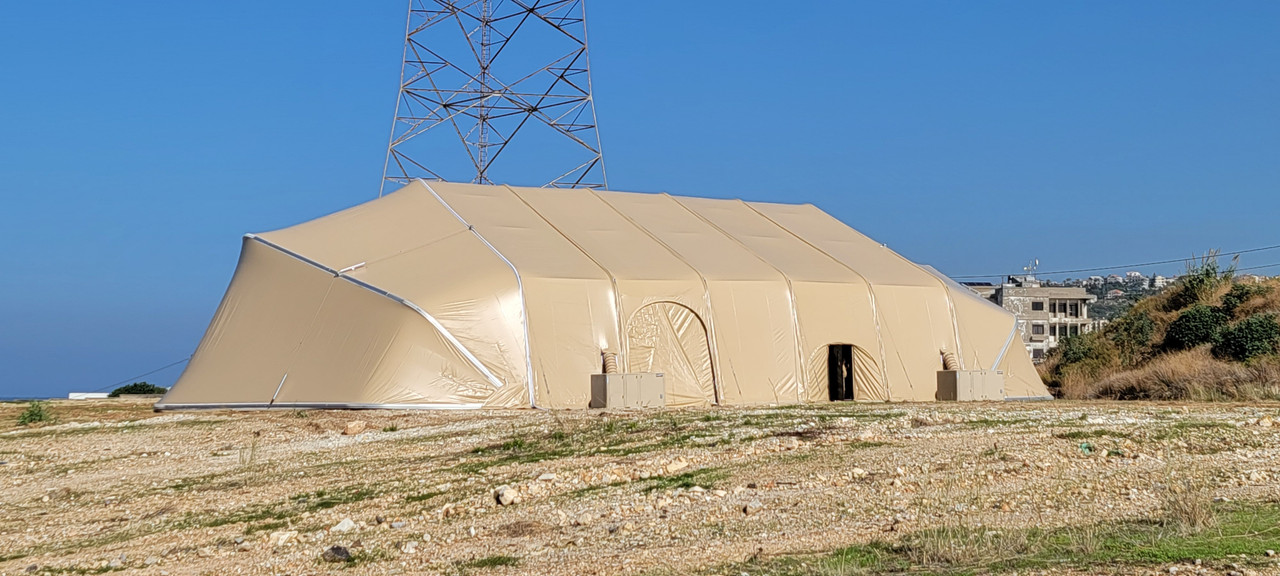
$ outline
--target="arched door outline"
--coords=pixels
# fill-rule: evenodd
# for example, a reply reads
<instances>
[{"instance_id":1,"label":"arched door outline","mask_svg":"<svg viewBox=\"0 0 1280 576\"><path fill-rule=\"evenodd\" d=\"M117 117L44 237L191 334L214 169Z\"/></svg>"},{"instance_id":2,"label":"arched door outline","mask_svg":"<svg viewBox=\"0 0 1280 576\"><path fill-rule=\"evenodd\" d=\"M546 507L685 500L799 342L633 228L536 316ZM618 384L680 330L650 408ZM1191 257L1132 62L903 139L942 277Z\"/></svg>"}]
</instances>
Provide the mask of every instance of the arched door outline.
<instances>
[{"instance_id":1,"label":"arched door outline","mask_svg":"<svg viewBox=\"0 0 1280 576\"><path fill-rule=\"evenodd\" d=\"M713 396L712 403L720 406L722 399L715 353L712 343L712 337L711 328L703 318L693 308L679 301L667 299L661 299L648 302L634 310L628 318L620 339L626 349L626 362L629 367L632 355L630 331L636 322L636 318L646 309L658 305L665 304L675 306L688 312L697 322L702 331L704 343L708 356Z\"/></svg>"}]
</instances>

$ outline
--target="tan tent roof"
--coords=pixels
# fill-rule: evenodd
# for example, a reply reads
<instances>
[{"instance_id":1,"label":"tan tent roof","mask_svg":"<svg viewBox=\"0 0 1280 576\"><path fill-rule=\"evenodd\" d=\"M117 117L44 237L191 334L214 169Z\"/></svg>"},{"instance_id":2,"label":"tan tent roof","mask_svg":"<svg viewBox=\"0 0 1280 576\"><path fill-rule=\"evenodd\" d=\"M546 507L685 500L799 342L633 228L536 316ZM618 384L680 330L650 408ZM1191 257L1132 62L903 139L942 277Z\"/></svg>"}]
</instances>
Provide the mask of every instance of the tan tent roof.
<instances>
[{"instance_id":1,"label":"tan tent roof","mask_svg":"<svg viewBox=\"0 0 1280 576\"><path fill-rule=\"evenodd\" d=\"M246 236L240 262L222 303L182 378L156 407L586 407L590 396L590 374L601 372L601 352L617 353L625 372L664 372L669 406L827 401L829 345L851 346L857 400L933 400L943 352L955 352L964 368L1003 370L1008 398L1036 398L1048 396L1024 348L1016 343L1014 316L930 269L912 263L811 205L790 205L575 189L522 188L417 181L388 196L288 229Z\"/></svg>"}]
</instances>

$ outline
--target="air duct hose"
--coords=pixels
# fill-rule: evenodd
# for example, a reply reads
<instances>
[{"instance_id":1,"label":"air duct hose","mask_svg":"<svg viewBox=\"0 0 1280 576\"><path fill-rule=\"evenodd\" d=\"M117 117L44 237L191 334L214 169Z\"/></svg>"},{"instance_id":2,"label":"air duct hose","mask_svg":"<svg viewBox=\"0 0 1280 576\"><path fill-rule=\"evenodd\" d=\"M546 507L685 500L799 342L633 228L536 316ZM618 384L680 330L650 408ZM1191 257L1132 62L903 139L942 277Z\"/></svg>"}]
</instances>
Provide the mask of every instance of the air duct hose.
<instances>
[{"instance_id":1,"label":"air duct hose","mask_svg":"<svg viewBox=\"0 0 1280 576\"><path fill-rule=\"evenodd\" d=\"M944 369L950 371L960 370L960 365L957 357L954 352L943 350L941 350Z\"/></svg>"},{"instance_id":2,"label":"air duct hose","mask_svg":"<svg viewBox=\"0 0 1280 576\"><path fill-rule=\"evenodd\" d=\"M602 351L603 361L603 369L605 374L615 374L619 373L617 354L609 351Z\"/></svg>"}]
</instances>

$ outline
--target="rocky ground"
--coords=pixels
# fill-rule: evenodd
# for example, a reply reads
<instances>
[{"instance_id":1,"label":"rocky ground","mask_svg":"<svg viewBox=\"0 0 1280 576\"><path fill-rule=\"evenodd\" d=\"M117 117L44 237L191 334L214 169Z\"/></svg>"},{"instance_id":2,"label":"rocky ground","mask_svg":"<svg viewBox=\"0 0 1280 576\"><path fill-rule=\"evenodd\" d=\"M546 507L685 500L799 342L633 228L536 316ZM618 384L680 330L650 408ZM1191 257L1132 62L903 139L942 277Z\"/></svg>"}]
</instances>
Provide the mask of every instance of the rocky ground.
<instances>
[{"instance_id":1,"label":"rocky ground","mask_svg":"<svg viewBox=\"0 0 1280 576\"><path fill-rule=\"evenodd\" d=\"M1280 500L1280 405L1111 403L849 404L639 412L591 411L319 411L154 413L141 401L61 401L50 404L57 422L33 428L15 425L24 405L0 404L0 574L98 573L124 569L144 574L409 574L758 574L783 569L777 559L818 557L848 545L901 539L962 520L991 540L1027 527L1050 529L1164 518L1172 491L1202 490L1207 500L1264 504ZM1263 526L1253 550L1247 542L1228 557L1108 566L1107 572L1278 573L1277 563L1263 548L1276 540L1275 526ZM833 574L831 568L797 561L785 570ZM1075 566L1046 570L1077 573L1105 570Z\"/></svg>"}]
</instances>

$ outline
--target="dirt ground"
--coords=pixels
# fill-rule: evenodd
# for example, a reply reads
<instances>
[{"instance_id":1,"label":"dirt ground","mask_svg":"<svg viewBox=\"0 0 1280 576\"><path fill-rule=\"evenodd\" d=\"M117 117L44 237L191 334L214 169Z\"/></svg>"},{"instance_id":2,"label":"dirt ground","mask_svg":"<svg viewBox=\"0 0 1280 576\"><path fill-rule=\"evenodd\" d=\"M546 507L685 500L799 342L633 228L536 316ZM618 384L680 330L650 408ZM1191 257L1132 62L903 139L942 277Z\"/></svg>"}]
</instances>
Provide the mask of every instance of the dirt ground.
<instances>
[{"instance_id":1,"label":"dirt ground","mask_svg":"<svg viewBox=\"0 0 1280 576\"><path fill-rule=\"evenodd\" d=\"M744 559L816 553L920 530L961 514L980 527L1052 527L1146 518L1161 514L1162 492L1181 479L1194 479L1219 501L1271 502L1280 498L1280 405L1067 402L948 404L837 404L678 411L313 411L153 413L145 401L53 401L54 424L17 427L21 404L0 404L0 574L129 571L150 575L181 574L737 574ZM352 555L349 561L325 561L323 552L341 545ZM1170 565L1107 569L1169 573ZM1263 561L1247 571L1274 573L1277 565ZM358 434L342 434L353 420L367 424Z\"/></svg>"}]
</instances>

